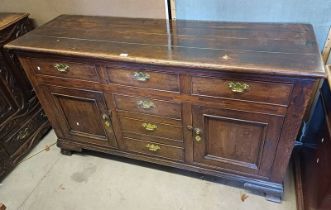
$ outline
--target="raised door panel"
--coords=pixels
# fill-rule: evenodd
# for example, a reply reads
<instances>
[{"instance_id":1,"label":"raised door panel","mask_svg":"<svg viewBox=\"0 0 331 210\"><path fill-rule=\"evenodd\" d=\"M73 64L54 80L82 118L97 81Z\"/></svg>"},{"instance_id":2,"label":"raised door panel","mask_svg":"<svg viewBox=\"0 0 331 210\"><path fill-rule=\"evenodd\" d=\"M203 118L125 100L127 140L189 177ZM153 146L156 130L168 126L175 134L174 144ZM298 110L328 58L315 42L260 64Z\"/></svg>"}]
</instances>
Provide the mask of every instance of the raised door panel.
<instances>
[{"instance_id":1,"label":"raised door panel","mask_svg":"<svg viewBox=\"0 0 331 210\"><path fill-rule=\"evenodd\" d=\"M249 174L260 177L268 177L271 166L273 161L272 157L274 156L279 138L281 127L283 121L283 117L264 115L266 114L251 113L239 111L215 109L197 106L193 106L193 130L192 135L194 142L193 147L195 164L211 168ZM201 129L198 135L196 132L197 129Z\"/></svg>"},{"instance_id":2,"label":"raised door panel","mask_svg":"<svg viewBox=\"0 0 331 210\"><path fill-rule=\"evenodd\" d=\"M104 99L103 94L97 91L72 89L52 86L43 86L44 92L51 102L51 109L57 114L57 122L62 131L64 138L76 141L94 144L104 146L110 146L117 147L115 136L112 128L111 117L107 110Z\"/></svg>"}]
</instances>

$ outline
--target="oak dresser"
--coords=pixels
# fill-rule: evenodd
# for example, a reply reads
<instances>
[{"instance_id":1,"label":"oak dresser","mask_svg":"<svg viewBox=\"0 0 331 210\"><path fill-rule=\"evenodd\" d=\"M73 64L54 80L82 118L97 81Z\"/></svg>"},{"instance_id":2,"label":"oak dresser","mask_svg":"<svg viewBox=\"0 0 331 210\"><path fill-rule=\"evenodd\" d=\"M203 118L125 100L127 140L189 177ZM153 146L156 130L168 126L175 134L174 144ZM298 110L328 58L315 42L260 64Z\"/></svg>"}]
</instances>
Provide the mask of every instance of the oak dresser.
<instances>
[{"instance_id":1,"label":"oak dresser","mask_svg":"<svg viewBox=\"0 0 331 210\"><path fill-rule=\"evenodd\" d=\"M302 120L311 103L320 81L325 75L312 26L304 24L230 23L223 22L173 21L146 19L136 19L109 17L97 17L62 15L41 27L11 43L5 47L15 52L29 77L58 137L58 146L67 154L72 151L93 150L221 177L237 181L247 188L264 192L269 200L278 201L283 192L283 180L298 131Z\"/></svg>"},{"instance_id":2,"label":"oak dresser","mask_svg":"<svg viewBox=\"0 0 331 210\"><path fill-rule=\"evenodd\" d=\"M50 125L30 84L16 56L8 53L3 49L3 45L30 31L32 28L31 22L26 13L0 13L0 181L4 178L20 161L42 138L50 129Z\"/></svg>"}]
</instances>

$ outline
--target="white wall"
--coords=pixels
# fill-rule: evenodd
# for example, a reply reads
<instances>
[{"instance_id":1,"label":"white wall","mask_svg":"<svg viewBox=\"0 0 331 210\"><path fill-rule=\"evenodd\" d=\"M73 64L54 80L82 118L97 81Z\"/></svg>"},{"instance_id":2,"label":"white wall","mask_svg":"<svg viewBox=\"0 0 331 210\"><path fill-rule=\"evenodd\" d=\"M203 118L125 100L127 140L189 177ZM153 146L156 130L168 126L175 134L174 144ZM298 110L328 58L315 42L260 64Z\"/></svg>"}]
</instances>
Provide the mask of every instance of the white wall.
<instances>
[{"instance_id":1,"label":"white wall","mask_svg":"<svg viewBox=\"0 0 331 210\"><path fill-rule=\"evenodd\" d=\"M176 0L176 11L177 19L185 19L206 20L223 21L270 22L300 22L313 24L316 33L320 48L323 48L331 23L331 0L279 0L275 1L267 0Z\"/></svg>"},{"instance_id":2,"label":"white wall","mask_svg":"<svg viewBox=\"0 0 331 210\"><path fill-rule=\"evenodd\" d=\"M165 0L0 0L0 12L26 12L31 14L30 17L34 19L38 25L42 24L61 14L78 14L87 15L110 16L142 17L151 18L166 18L165 4Z\"/></svg>"}]
</instances>

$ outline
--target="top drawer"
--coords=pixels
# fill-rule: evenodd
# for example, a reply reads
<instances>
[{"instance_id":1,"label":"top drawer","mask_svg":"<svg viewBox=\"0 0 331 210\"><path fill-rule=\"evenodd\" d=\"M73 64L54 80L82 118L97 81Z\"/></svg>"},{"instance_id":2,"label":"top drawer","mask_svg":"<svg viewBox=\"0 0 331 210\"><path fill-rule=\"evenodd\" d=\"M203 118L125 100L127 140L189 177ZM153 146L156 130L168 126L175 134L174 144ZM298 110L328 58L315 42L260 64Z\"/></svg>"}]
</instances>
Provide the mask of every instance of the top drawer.
<instances>
[{"instance_id":1,"label":"top drawer","mask_svg":"<svg viewBox=\"0 0 331 210\"><path fill-rule=\"evenodd\" d=\"M281 105L288 105L289 100L291 92L292 92L293 84L287 83L278 83L247 80L236 80L220 78L196 77L192 77L192 95L215 97L216 98L226 98L242 100Z\"/></svg>"},{"instance_id":2,"label":"top drawer","mask_svg":"<svg viewBox=\"0 0 331 210\"><path fill-rule=\"evenodd\" d=\"M34 73L38 75L47 75L60 77L67 78L79 79L93 81L99 81L99 77L95 65L91 64L80 63L58 59L31 58L30 60Z\"/></svg>"},{"instance_id":3,"label":"top drawer","mask_svg":"<svg viewBox=\"0 0 331 210\"><path fill-rule=\"evenodd\" d=\"M150 71L143 68L136 67L116 66L111 66L106 68L107 69L108 77L110 82L119 84L124 85L160 90L176 92L179 92L179 75L174 73L167 73L155 71Z\"/></svg>"}]
</instances>

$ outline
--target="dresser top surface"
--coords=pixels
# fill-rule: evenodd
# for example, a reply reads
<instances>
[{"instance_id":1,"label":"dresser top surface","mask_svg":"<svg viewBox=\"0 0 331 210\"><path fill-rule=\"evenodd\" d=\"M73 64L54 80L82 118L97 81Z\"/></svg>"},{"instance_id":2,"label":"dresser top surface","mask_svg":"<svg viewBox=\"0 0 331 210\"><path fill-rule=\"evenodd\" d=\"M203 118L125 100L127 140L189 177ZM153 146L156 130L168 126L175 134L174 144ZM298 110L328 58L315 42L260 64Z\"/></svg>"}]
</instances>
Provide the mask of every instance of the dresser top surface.
<instances>
[{"instance_id":1,"label":"dresser top surface","mask_svg":"<svg viewBox=\"0 0 331 210\"><path fill-rule=\"evenodd\" d=\"M2 30L13 24L22 19L28 16L30 14L26 13L1 13L0 11L0 30Z\"/></svg>"},{"instance_id":2,"label":"dresser top surface","mask_svg":"<svg viewBox=\"0 0 331 210\"><path fill-rule=\"evenodd\" d=\"M144 63L207 69L223 71L230 71L279 75L324 77L325 73L317 43L312 26L307 24L246 23L191 21L180 20L172 21L152 19L142 19L109 17L62 15L46 24L11 43L7 44L6 48L22 51L42 53L51 53L69 56L79 56L130 62Z\"/></svg>"}]
</instances>

